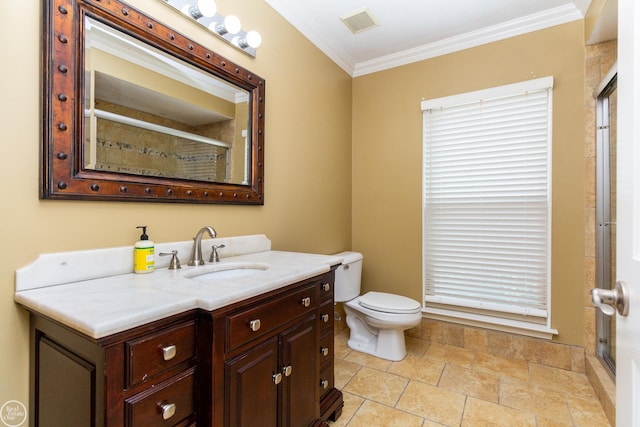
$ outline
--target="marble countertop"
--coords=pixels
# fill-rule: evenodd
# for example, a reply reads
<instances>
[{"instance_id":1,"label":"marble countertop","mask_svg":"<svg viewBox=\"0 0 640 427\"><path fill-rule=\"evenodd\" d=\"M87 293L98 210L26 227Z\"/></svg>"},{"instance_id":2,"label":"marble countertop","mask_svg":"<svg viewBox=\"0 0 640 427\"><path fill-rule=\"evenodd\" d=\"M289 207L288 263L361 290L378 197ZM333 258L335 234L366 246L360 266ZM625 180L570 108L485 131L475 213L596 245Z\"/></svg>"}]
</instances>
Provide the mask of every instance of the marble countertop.
<instances>
[{"instance_id":1,"label":"marble countertop","mask_svg":"<svg viewBox=\"0 0 640 427\"><path fill-rule=\"evenodd\" d=\"M103 272L101 277L83 279L84 275L75 270L71 273L59 274L58 278L37 279L47 277L43 269L55 270L56 265L60 270L74 264L72 253L39 261L17 272L14 300L28 309L49 317L90 337L97 339L195 308L211 311L242 300L330 271L331 266L342 263L342 258L338 256L275 251L269 249L257 252L243 253L223 258L217 263L208 263L203 266L189 267L181 258L182 268L178 270L170 270L166 267L158 268L152 273L142 274L127 273L111 275ZM217 270L255 267L267 268L245 276L213 278L205 282L190 277ZM132 270L130 257L127 261L128 269ZM166 247L182 246L181 242ZM86 253L74 253L80 257ZM117 259L118 254L110 253ZM126 252L129 248L119 248Z\"/></svg>"}]
</instances>

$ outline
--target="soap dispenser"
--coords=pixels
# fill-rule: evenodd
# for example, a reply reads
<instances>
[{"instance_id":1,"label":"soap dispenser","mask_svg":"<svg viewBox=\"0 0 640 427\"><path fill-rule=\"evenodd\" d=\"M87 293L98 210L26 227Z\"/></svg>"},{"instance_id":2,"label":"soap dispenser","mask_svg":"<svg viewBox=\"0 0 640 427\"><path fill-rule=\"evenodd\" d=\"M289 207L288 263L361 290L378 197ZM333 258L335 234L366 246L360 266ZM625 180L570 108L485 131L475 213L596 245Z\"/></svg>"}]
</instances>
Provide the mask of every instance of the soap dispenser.
<instances>
[{"instance_id":1,"label":"soap dispenser","mask_svg":"<svg viewBox=\"0 0 640 427\"><path fill-rule=\"evenodd\" d=\"M135 228L140 228L143 230L139 240L134 245L134 273L149 273L153 271L155 267L154 254L154 243L150 240L148 238L146 231L147 226L138 226Z\"/></svg>"}]
</instances>

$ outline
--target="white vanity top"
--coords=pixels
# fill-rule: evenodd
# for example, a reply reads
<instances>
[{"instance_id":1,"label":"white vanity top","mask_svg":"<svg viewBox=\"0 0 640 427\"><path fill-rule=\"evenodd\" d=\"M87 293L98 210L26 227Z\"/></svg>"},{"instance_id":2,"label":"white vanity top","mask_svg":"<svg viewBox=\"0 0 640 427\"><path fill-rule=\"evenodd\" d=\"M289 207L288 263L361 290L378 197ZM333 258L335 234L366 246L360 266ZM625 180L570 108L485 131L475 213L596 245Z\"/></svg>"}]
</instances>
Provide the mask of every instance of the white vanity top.
<instances>
[{"instance_id":1,"label":"white vanity top","mask_svg":"<svg viewBox=\"0 0 640 427\"><path fill-rule=\"evenodd\" d=\"M145 274L133 274L133 249L129 247L42 255L31 264L16 271L16 289L14 300L28 309L49 317L92 338L100 338L195 308L210 311L329 271L332 266L342 263L342 258L337 256L276 251L272 251L270 241L263 235L202 240L202 249L207 259L213 244L224 244L225 248L219 250L221 261L197 267L186 266L193 241L156 244L155 251L156 271ZM189 278L195 274L238 267L267 266L267 269L246 276L221 278L203 282ZM167 270L171 256L161 257L158 253L178 250L182 269Z\"/></svg>"}]
</instances>

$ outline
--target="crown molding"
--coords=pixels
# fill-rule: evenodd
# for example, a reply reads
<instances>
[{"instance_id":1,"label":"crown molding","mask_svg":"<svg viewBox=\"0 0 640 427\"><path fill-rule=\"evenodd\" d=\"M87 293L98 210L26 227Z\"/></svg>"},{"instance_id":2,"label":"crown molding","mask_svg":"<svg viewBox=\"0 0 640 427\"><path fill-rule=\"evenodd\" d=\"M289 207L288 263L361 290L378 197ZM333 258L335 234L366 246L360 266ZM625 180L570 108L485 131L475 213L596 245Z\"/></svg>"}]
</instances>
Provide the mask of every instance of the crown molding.
<instances>
[{"instance_id":1,"label":"crown molding","mask_svg":"<svg viewBox=\"0 0 640 427\"><path fill-rule=\"evenodd\" d=\"M583 17L586 16L588 10L591 4L592 0L573 0L575 7L579 10Z\"/></svg>"},{"instance_id":2,"label":"crown molding","mask_svg":"<svg viewBox=\"0 0 640 427\"><path fill-rule=\"evenodd\" d=\"M569 4L513 20L497 25L470 32L436 42L399 52L356 64L351 75L356 77L443 55L497 41L581 19L583 15L575 6Z\"/></svg>"},{"instance_id":3,"label":"crown molding","mask_svg":"<svg viewBox=\"0 0 640 427\"><path fill-rule=\"evenodd\" d=\"M265 0L271 7L298 30L319 49L352 77L356 77L408 64L501 40L577 20L582 19L592 0L576 0L565 5L489 27L413 48L401 51L363 62L355 63L344 49L329 40L325 35L325 30L312 20L306 19L288 8L279 0Z\"/></svg>"},{"instance_id":4,"label":"crown molding","mask_svg":"<svg viewBox=\"0 0 640 427\"><path fill-rule=\"evenodd\" d=\"M287 7L280 0L265 0L271 7L313 44L345 71L353 77L353 72L356 64L349 58L349 54L343 49L324 36L326 30L319 26L317 22L305 18Z\"/></svg>"}]
</instances>

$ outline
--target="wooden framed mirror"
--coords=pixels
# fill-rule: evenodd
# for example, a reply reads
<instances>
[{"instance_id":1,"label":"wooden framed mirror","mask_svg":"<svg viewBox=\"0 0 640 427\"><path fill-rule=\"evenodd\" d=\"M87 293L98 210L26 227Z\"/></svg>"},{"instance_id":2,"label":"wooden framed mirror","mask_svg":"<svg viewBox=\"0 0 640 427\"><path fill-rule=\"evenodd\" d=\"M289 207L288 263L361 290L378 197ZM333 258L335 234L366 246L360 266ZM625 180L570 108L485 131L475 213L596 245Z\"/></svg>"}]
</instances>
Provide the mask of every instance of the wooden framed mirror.
<instances>
[{"instance_id":1,"label":"wooden framed mirror","mask_svg":"<svg viewBox=\"0 0 640 427\"><path fill-rule=\"evenodd\" d=\"M43 70L41 199L144 201L196 203L264 204L264 141L265 83L263 79L118 0L43 0Z\"/></svg>"}]
</instances>

